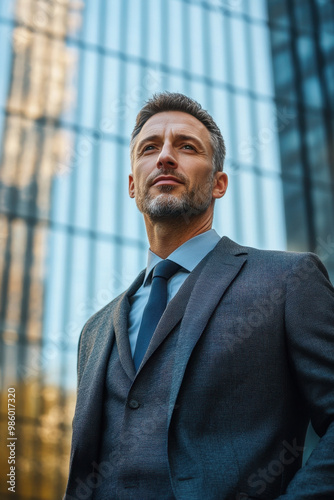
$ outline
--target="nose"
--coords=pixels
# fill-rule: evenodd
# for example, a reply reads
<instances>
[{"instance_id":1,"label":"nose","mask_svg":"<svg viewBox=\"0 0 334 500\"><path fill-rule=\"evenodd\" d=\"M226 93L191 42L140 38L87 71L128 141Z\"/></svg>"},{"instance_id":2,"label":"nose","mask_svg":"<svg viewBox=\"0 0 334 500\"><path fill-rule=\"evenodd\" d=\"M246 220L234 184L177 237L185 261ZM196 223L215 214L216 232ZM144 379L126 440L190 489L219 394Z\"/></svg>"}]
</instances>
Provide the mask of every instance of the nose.
<instances>
[{"instance_id":1,"label":"nose","mask_svg":"<svg viewBox=\"0 0 334 500\"><path fill-rule=\"evenodd\" d=\"M177 163L173 149L170 145L165 143L162 148L157 160L157 167L162 169L167 168L177 168Z\"/></svg>"}]
</instances>

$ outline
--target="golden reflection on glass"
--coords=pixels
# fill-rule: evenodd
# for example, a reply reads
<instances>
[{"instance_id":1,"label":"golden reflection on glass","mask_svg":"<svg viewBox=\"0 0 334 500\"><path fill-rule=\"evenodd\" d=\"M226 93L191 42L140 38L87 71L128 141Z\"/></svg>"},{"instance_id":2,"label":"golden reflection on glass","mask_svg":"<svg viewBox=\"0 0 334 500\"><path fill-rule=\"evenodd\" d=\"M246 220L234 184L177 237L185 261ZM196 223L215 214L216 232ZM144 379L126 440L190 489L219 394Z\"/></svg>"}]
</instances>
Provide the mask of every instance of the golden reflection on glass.
<instances>
[{"instance_id":1,"label":"golden reflection on glass","mask_svg":"<svg viewBox=\"0 0 334 500\"><path fill-rule=\"evenodd\" d=\"M21 324L21 308L23 288L22 284L24 276L24 266L25 250L27 235L27 228L25 223L21 220L17 219L12 222L11 226L10 265L7 296L7 305L4 329L5 333L7 330L19 332Z\"/></svg>"},{"instance_id":2,"label":"golden reflection on glass","mask_svg":"<svg viewBox=\"0 0 334 500\"><path fill-rule=\"evenodd\" d=\"M19 424L19 445L17 455L17 498L40 498L50 500L60 497L64 490L67 476L70 440L75 394L60 386L62 378L59 362L62 347L58 345L55 359L47 357L43 331L43 312L45 289L46 263L53 176L68 173L64 159L73 141L73 134L61 129L61 115L75 106L76 92L73 83L78 60L75 50L66 46L66 36L73 34L81 27L83 2L66 0L16 0L16 22L12 36L12 63L0 162L0 306L2 313L0 338L1 358L0 378L1 390L1 413L6 414L7 387L16 387L18 402L16 410ZM0 470L7 471L8 467L6 455L0 453ZM0 422L0 435L6 435L5 417ZM7 493L7 485L0 484L0 497Z\"/></svg>"}]
</instances>

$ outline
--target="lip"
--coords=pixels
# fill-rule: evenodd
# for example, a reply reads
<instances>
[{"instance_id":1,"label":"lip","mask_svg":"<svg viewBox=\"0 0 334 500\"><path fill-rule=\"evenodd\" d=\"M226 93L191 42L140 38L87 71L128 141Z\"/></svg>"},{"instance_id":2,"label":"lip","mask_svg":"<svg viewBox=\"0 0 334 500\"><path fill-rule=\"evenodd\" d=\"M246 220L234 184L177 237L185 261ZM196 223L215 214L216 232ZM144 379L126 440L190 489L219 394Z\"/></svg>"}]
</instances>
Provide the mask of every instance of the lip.
<instances>
[{"instance_id":1,"label":"lip","mask_svg":"<svg viewBox=\"0 0 334 500\"><path fill-rule=\"evenodd\" d=\"M178 178L171 176L159 176L153 181L152 185L156 186L159 185L171 185L184 184Z\"/></svg>"}]
</instances>

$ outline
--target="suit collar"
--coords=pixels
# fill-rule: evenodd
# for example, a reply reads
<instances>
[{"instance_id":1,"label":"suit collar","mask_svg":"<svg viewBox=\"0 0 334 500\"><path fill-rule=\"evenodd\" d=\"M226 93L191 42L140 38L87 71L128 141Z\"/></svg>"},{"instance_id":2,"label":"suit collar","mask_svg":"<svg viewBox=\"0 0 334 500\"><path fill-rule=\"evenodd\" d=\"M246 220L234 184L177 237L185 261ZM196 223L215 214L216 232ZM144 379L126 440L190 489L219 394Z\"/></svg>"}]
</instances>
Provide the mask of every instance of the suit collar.
<instances>
[{"instance_id":1,"label":"suit collar","mask_svg":"<svg viewBox=\"0 0 334 500\"><path fill-rule=\"evenodd\" d=\"M228 255L236 255L234 256L243 255L247 255L248 253L248 247L245 247L238 244L226 236L225 236L221 238L219 242L215 248L215 253L219 253L220 257L223 262L226 256Z\"/></svg>"},{"instance_id":2,"label":"suit collar","mask_svg":"<svg viewBox=\"0 0 334 500\"><path fill-rule=\"evenodd\" d=\"M185 270L191 273L202 260L217 244L221 239L214 229L211 229L194 237L184 243L170 254L167 258L180 265ZM162 259L150 250L148 252L148 259L144 282L145 285L155 265L159 263Z\"/></svg>"}]
</instances>

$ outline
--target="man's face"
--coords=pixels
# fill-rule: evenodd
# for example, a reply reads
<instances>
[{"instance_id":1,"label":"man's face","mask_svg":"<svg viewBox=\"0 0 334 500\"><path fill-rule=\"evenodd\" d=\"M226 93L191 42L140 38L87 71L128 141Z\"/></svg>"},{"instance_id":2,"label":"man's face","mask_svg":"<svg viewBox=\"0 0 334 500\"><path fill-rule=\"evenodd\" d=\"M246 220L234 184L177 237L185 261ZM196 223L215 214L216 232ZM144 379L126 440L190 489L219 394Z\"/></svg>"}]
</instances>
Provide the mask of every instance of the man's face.
<instances>
[{"instance_id":1,"label":"man's face","mask_svg":"<svg viewBox=\"0 0 334 500\"><path fill-rule=\"evenodd\" d=\"M139 210L153 219L198 215L205 212L210 206L213 208L214 191L216 175L213 171L212 160L212 148L209 131L201 122L191 115L177 111L170 111L156 114L147 121L138 135L134 146L132 172L129 177L129 193L131 197L135 197Z\"/></svg>"}]
</instances>

